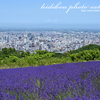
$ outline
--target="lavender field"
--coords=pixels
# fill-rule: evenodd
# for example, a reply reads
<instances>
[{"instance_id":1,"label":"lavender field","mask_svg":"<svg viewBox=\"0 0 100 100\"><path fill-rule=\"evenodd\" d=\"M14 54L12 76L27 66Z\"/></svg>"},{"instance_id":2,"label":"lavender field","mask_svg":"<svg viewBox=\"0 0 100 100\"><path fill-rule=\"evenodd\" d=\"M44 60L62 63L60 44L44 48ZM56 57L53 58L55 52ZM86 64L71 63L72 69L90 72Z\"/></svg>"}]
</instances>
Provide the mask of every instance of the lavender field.
<instances>
[{"instance_id":1,"label":"lavender field","mask_svg":"<svg viewBox=\"0 0 100 100\"><path fill-rule=\"evenodd\" d=\"M88 62L72 63L60 64L45 66L31 67L23 68L5 69L0 70L0 100L100 100L100 61L91 61L93 62Z\"/></svg>"}]
</instances>

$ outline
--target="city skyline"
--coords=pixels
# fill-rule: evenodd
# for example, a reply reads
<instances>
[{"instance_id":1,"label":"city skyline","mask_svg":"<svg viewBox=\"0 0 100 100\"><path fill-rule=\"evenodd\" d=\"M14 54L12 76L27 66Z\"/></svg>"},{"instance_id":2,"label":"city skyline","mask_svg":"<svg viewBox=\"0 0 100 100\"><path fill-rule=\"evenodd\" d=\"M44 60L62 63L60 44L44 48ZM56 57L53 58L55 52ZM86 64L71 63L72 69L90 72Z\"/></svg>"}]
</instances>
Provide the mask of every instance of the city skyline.
<instances>
[{"instance_id":1,"label":"city skyline","mask_svg":"<svg viewBox=\"0 0 100 100\"><path fill-rule=\"evenodd\" d=\"M92 31L65 31L67 32L61 31L63 32L57 31L24 31L26 30L22 31L18 31L11 30L7 31L0 32L0 50L3 50L1 49L7 47L7 48L11 47L17 49L15 50L20 50L27 51L27 50L32 53L34 53L36 49L37 50L46 50L50 52L66 53L67 52L71 50L75 50L81 47L83 47L90 44L95 44L100 45L100 31L95 31L97 32L90 30Z\"/></svg>"}]
</instances>

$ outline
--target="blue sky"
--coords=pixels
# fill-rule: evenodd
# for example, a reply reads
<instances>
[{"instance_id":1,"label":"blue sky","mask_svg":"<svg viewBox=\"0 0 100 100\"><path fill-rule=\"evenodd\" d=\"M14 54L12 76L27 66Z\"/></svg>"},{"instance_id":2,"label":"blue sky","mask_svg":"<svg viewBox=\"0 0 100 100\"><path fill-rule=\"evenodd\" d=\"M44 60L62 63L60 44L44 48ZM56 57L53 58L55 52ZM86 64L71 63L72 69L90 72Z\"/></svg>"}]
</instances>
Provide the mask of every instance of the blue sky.
<instances>
[{"instance_id":1,"label":"blue sky","mask_svg":"<svg viewBox=\"0 0 100 100\"><path fill-rule=\"evenodd\" d=\"M77 0L42 0L0 0L0 28L10 27L11 28L13 27L18 28L16 27L23 28L30 28L28 27L35 28L67 28L80 27L78 28L87 27L91 28L96 27L94 28L98 27L99 29L100 21L100 12L81 12L81 9L72 9L67 13L66 14L67 9L41 9L41 7L45 2L45 7L46 5L51 6L54 2L54 6L56 6L59 2L63 3L59 6L67 6L68 9L72 4L72 6L76 6L74 5L79 2L81 3L78 6L86 5L84 6L99 6L100 4L100 0L79 0L81 1Z\"/></svg>"}]
</instances>

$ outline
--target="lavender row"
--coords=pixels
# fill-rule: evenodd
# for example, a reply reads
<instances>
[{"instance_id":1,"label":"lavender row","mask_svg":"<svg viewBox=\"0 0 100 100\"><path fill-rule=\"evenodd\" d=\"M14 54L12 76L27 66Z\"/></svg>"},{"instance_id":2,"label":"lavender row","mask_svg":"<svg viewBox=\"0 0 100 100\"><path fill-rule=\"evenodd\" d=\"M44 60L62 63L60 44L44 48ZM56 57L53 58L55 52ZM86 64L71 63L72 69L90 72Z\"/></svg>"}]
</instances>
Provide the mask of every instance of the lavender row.
<instances>
[{"instance_id":1,"label":"lavender row","mask_svg":"<svg viewBox=\"0 0 100 100\"><path fill-rule=\"evenodd\" d=\"M92 62L88 62L72 63L60 64L45 66L32 67L22 68L8 69L4 69L0 70L0 96L1 100L42 100L100 100L100 61L94 61Z\"/></svg>"}]
</instances>

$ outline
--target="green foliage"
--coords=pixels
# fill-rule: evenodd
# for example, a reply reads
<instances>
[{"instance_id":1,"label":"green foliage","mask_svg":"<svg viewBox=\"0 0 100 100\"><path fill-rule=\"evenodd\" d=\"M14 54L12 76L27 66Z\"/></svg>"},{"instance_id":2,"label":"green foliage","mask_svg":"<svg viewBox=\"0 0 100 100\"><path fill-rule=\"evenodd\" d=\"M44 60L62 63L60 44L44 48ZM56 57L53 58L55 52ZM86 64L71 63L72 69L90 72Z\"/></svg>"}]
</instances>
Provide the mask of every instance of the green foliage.
<instances>
[{"instance_id":1,"label":"green foliage","mask_svg":"<svg viewBox=\"0 0 100 100\"><path fill-rule=\"evenodd\" d=\"M21 51L17 51L19 52L17 53L19 58L25 57L25 54L23 50L19 50Z\"/></svg>"},{"instance_id":2,"label":"green foliage","mask_svg":"<svg viewBox=\"0 0 100 100\"><path fill-rule=\"evenodd\" d=\"M3 64L4 62L4 60L2 60L1 59L0 64Z\"/></svg>"},{"instance_id":3,"label":"green foliage","mask_svg":"<svg viewBox=\"0 0 100 100\"><path fill-rule=\"evenodd\" d=\"M100 50L100 46L95 44L91 44L87 45L76 50L73 50L73 53L78 53L85 50L98 50L96 49Z\"/></svg>"},{"instance_id":4,"label":"green foliage","mask_svg":"<svg viewBox=\"0 0 100 100\"><path fill-rule=\"evenodd\" d=\"M8 53L7 48L2 48L2 53L5 55L9 54Z\"/></svg>"},{"instance_id":5,"label":"green foliage","mask_svg":"<svg viewBox=\"0 0 100 100\"><path fill-rule=\"evenodd\" d=\"M27 66L26 60L23 58L19 58L16 63L16 65L22 67Z\"/></svg>"},{"instance_id":6,"label":"green foliage","mask_svg":"<svg viewBox=\"0 0 100 100\"><path fill-rule=\"evenodd\" d=\"M51 52L53 53L46 53L45 57L54 57L55 55L55 53Z\"/></svg>"},{"instance_id":7,"label":"green foliage","mask_svg":"<svg viewBox=\"0 0 100 100\"><path fill-rule=\"evenodd\" d=\"M90 60L94 60L94 58L96 58L100 57L100 51L98 50L87 50L77 53L71 54L70 56L72 59L72 61L77 60L84 60L89 61Z\"/></svg>"},{"instance_id":8,"label":"green foliage","mask_svg":"<svg viewBox=\"0 0 100 100\"><path fill-rule=\"evenodd\" d=\"M28 51L26 51L25 54L25 56L30 56L30 52Z\"/></svg>"},{"instance_id":9,"label":"green foliage","mask_svg":"<svg viewBox=\"0 0 100 100\"><path fill-rule=\"evenodd\" d=\"M31 53L30 56L35 56L35 54L33 53Z\"/></svg>"},{"instance_id":10,"label":"green foliage","mask_svg":"<svg viewBox=\"0 0 100 100\"><path fill-rule=\"evenodd\" d=\"M17 51L13 48L3 48L1 52L0 50L0 68L7 68L22 67L33 66L48 65L57 64L66 63L79 62L83 62L95 60L100 60L100 50L99 46L95 45L89 45L87 46L86 46L77 50L69 51L68 52L64 54L52 52L48 52L45 50L42 51L38 50L35 51L35 55L33 52L31 55L29 51L27 51L25 52L21 50L19 51Z\"/></svg>"},{"instance_id":11,"label":"green foliage","mask_svg":"<svg viewBox=\"0 0 100 100\"><path fill-rule=\"evenodd\" d=\"M64 53L64 56L67 57L71 54L73 54L73 51L71 50L66 53Z\"/></svg>"},{"instance_id":12,"label":"green foliage","mask_svg":"<svg viewBox=\"0 0 100 100\"><path fill-rule=\"evenodd\" d=\"M100 57L97 59L100 60Z\"/></svg>"},{"instance_id":13,"label":"green foliage","mask_svg":"<svg viewBox=\"0 0 100 100\"><path fill-rule=\"evenodd\" d=\"M44 51L38 50L36 50L35 53L41 55L48 53L47 52L47 50L42 50Z\"/></svg>"},{"instance_id":14,"label":"green foliage","mask_svg":"<svg viewBox=\"0 0 100 100\"><path fill-rule=\"evenodd\" d=\"M9 56L10 63L11 62L16 62L18 59L18 57L14 56Z\"/></svg>"},{"instance_id":15,"label":"green foliage","mask_svg":"<svg viewBox=\"0 0 100 100\"><path fill-rule=\"evenodd\" d=\"M59 57L60 58L64 56L63 54L59 53L55 53L55 57Z\"/></svg>"},{"instance_id":16,"label":"green foliage","mask_svg":"<svg viewBox=\"0 0 100 100\"><path fill-rule=\"evenodd\" d=\"M25 59L27 63L31 66L35 64L37 64L37 60L35 59L33 58L35 57L29 56Z\"/></svg>"}]
</instances>

